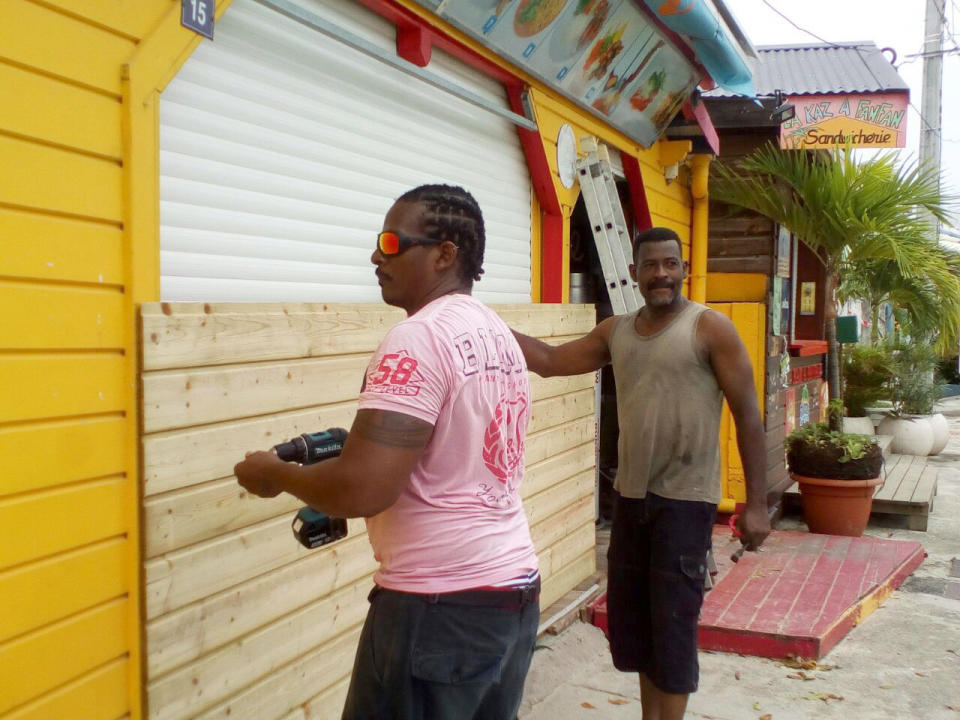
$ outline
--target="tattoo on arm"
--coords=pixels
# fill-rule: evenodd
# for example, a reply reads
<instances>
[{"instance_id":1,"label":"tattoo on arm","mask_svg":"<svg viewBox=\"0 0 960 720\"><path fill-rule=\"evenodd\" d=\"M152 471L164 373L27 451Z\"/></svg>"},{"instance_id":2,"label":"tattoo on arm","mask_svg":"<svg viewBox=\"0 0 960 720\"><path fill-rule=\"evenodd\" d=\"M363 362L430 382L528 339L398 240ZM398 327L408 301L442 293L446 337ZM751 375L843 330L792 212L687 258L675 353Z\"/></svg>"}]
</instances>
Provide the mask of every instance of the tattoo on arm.
<instances>
[{"instance_id":1,"label":"tattoo on arm","mask_svg":"<svg viewBox=\"0 0 960 720\"><path fill-rule=\"evenodd\" d=\"M433 430L433 426L420 419L399 413L375 410L362 410L357 413L351 432L355 432L366 439L379 444L403 448L416 448L423 447L429 439Z\"/></svg>"}]
</instances>

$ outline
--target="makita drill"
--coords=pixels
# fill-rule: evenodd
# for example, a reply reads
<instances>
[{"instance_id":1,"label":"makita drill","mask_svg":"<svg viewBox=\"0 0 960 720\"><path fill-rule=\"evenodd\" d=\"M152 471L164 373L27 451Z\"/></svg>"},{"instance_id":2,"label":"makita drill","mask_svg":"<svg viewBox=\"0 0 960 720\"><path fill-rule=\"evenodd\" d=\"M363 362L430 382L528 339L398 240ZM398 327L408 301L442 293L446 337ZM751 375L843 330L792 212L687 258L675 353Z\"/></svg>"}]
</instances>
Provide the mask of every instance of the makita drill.
<instances>
[{"instance_id":1,"label":"makita drill","mask_svg":"<svg viewBox=\"0 0 960 720\"><path fill-rule=\"evenodd\" d=\"M317 433L305 433L289 441L274 446L273 450L281 460L306 465L316 463L340 455L348 433L344 428L331 428ZM308 548L315 548L345 537L347 533L347 523L345 519L329 517L306 506L298 511L292 523L293 534L300 543Z\"/></svg>"}]
</instances>

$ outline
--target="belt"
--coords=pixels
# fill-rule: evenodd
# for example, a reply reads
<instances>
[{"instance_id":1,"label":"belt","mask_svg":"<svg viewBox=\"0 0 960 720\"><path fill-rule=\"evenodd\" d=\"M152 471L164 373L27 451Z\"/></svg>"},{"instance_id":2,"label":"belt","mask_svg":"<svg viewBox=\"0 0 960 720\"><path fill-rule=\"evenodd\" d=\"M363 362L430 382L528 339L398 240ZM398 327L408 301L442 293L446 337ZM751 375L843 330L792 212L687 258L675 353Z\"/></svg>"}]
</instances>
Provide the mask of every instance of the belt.
<instances>
[{"instance_id":1,"label":"belt","mask_svg":"<svg viewBox=\"0 0 960 720\"><path fill-rule=\"evenodd\" d=\"M470 606L504 608L519 608L538 601L540 592L540 577L528 585L505 588L501 590L470 590L431 594L401 593L422 598L427 604L444 604ZM391 591L384 588L376 587L373 593L382 592L403 592L401 591Z\"/></svg>"}]
</instances>

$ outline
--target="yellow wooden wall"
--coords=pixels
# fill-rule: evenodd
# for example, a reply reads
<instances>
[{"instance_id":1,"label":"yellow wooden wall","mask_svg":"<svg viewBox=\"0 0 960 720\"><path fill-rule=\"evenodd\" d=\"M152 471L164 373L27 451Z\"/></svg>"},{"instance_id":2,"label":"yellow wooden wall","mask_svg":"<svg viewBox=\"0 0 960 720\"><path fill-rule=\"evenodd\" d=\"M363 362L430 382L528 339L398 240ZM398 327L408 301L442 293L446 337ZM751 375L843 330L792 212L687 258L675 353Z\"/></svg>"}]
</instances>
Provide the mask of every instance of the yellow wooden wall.
<instances>
[{"instance_id":1,"label":"yellow wooden wall","mask_svg":"<svg viewBox=\"0 0 960 720\"><path fill-rule=\"evenodd\" d=\"M231 473L245 450L269 447L298 433L351 425L363 372L384 332L405 315L384 306L197 304L143 305L143 416L146 655L149 717L159 720L233 718L339 718L375 565L362 520L350 520L348 539L310 551L295 542L289 526L300 501L286 494L267 500L246 494ZM530 378L534 400L525 458L527 471L521 490L541 566L545 608L595 571L594 491L594 374L568 378ZM510 327L555 342L587 332L595 324L593 306L521 305L496 308Z\"/></svg>"},{"instance_id":2,"label":"yellow wooden wall","mask_svg":"<svg viewBox=\"0 0 960 720\"><path fill-rule=\"evenodd\" d=\"M766 303L748 302L718 303L707 303L713 309L731 319L746 347L752 366L759 407L762 416L764 407L764 384L766 340ZM728 405L724 400L720 432L721 466L724 502L721 507L721 512L732 512L734 504L746 501L746 489L745 478L736 437L736 429Z\"/></svg>"},{"instance_id":3,"label":"yellow wooden wall","mask_svg":"<svg viewBox=\"0 0 960 720\"><path fill-rule=\"evenodd\" d=\"M19 1L0 4L0 247L0 487L0 718L94 720L140 715L138 537L134 328L130 254L125 229L122 67L173 4L170 0L49 0L43 3Z\"/></svg>"}]
</instances>

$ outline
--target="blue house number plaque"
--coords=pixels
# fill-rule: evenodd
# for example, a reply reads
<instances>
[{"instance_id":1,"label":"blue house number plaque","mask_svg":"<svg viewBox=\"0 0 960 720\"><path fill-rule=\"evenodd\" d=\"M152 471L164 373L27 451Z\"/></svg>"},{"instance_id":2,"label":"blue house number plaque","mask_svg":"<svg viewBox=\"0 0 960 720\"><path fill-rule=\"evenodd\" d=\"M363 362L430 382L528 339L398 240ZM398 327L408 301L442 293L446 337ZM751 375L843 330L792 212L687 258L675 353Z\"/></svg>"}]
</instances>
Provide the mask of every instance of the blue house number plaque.
<instances>
[{"instance_id":1,"label":"blue house number plaque","mask_svg":"<svg viewBox=\"0 0 960 720\"><path fill-rule=\"evenodd\" d=\"M214 0L182 0L181 24L186 27L212 40L214 29Z\"/></svg>"}]
</instances>

